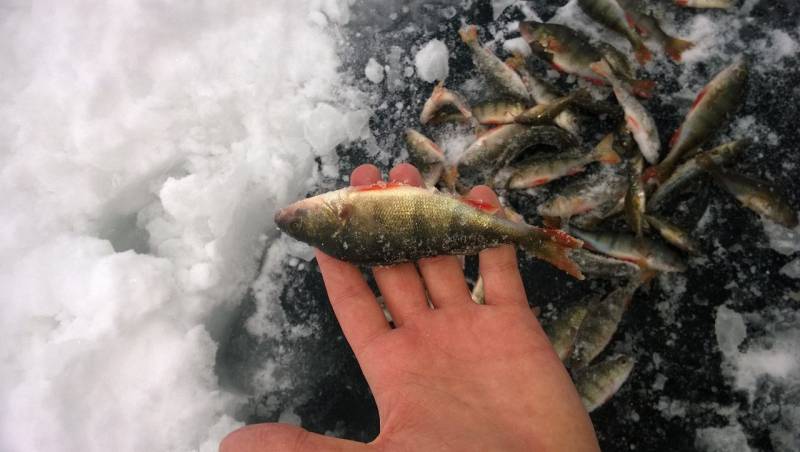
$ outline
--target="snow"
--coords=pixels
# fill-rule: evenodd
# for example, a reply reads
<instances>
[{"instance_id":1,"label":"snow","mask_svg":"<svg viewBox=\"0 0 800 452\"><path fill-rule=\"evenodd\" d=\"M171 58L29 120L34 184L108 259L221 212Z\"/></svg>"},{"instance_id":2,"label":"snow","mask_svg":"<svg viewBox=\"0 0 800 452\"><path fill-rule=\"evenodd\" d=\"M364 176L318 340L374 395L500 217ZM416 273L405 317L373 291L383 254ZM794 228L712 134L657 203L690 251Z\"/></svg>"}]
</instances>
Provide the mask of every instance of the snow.
<instances>
[{"instance_id":1,"label":"snow","mask_svg":"<svg viewBox=\"0 0 800 452\"><path fill-rule=\"evenodd\" d=\"M737 422L733 425L719 428L715 427L700 429L696 432L695 446L700 450L711 452L750 452L751 450L747 442L747 439L741 426Z\"/></svg>"},{"instance_id":2,"label":"snow","mask_svg":"<svg viewBox=\"0 0 800 452\"><path fill-rule=\"evenodd\" d=\"M4 195L0 210L0 284L3 288L0 333L0 450L123 451L160 450L216 450L221 437L242 423L233 418L246 400L219 385L215 369L218 333L254 277L265 246L276 237L271 220L273 209L305 194L320 176L314 158L319 157L327 174L338 174L334 151L338 144L367 135L369 111L361 107L361 94L343 82L334 28L350 20L349 1L239 2L191 4L137 1L120 4L48 1L5 6L0 24L0 50L5 62L0 70L0 147L3 151L0 184ZM291 251L304 261L310 257L307 248Z\"/></svg>"},{"instance_id":3,"label":"snow","mask_svg":"<svg viewBox=\"0 0 800 452\"><path fill-rule=\"evenodd\" d=\"M365 68L365 77L373 83L377 84L381 83L384 79L384 70L383 66L378 63L374 58L370 58Z\"/></svg>"},{"instance_id":4,"label":"snow","mask_svg":"<svg viewBox=\"0 0 800 452\"><path fill-rule=\"evenodd\" d=\"M436 38L427 42L416 54L414 59L416 68L417 75L423 80L427 82L432 82L445 80L449 71L448 61L449 53L447 46L441 41Z\"/></svg>"},{"instance_id":5,"label":"snow","mask_svg":"<svg viewBox=\"0 0 800 452\"><path fill-rule=\"evenodd\" d=\"M788 263L781 268L780 273L792 278L800 279L800 257L798 257Z\"/></svg>"}]
</instances>

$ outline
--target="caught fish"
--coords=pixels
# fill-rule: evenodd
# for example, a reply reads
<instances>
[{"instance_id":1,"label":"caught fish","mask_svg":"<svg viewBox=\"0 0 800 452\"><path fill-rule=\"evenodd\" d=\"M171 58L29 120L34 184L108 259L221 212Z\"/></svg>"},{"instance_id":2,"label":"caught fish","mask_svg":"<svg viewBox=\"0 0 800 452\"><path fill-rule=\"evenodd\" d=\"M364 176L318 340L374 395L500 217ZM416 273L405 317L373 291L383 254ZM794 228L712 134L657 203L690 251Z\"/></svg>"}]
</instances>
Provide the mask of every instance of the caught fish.
<instances>
[{"instance_id":1,"label":"caught fish","mask_svg":"<svg viewBox=\"0 0 800 452\"><path fill-rule=\"evenodd\" d=\"M599 23L623 36L631 43L637 60L640 64L644 64L652 58L652 54L643 42L641 38L629 22L625 11L616 0L578 0L578 5L586 14Z\"/></svg>"},{"instance_id":2,"label":"caught fish","mask_svg":"<svg viewBox=\"0 0 800 452\"><path fill-rule=\"evenodd\" d=\"M721 9L729 9L732 5L732 0L675 0L675 3L679 6L689 8L698 8L702 9L706 8Z\"/></svg>"},{"instance_id":3,"label":"caught fish","mask_svg":"<svg viewBox=\"0 0 800 452\"><path fill-rule=\"evenodd\" d=\"M575 136L555 126L528 126L516 123L512 123L493 128L483 134L465 150L458 164L458 173L463 181L471 185L476 185L490 180L497 171L515 158L527 148L536 144L542 144L559 148L572 148L579 145Z\"/></svg>"},{"instance_id":4,"label":"caught fish","mask_svg":"<svg viewBox=\"0 0 800 452\"><path fill-rule=\"evenodd\" d=\"M544 326L543 328L558 356L561 361L567 360L572 354L574 347L574 342L580 326L584 319L588 309L584 303L579 303L571 306L559 313L558 317Z\"/></svg>"},{"instance_id":5,"label":"caught fish","mask_svg":"<svg viewBox=\"0 0 800 452\"><path fill-rule=\"evenodd\" d=\"M459 198L399 183L389 183L344 188L299 201L277 212L275 222L281 230L294 238L307 243L341 260L364 265L384 265L413 261L430 256L474 254L483 249L507 243L517 244L531 254L552 264L579 279L583 278L577 266L568 259L566 251L581 245L580 241L559 230L544 229L524 224L518 224L492 214L498 209L478 202Z\"/></svg>"},{"instance_id":6,"label":"caught fish","mask_svg":"<svg viewBox=\"0 0 800 452\"><path fill-rule=\"evenodd\" d=\"M738 174L724 172L706 155L700 155L695 158L698 165L712 176L715 181L735 197L744 206L765 217L788 228L795 228L798 224L797 211L793 209L786 199L765 182Z\"/></svg>"},{"instance_id":7,"label":"caught fish","mask_svg":"<svg viewBox=\"0 0 800 452\"><path fill-rule=\"evenodd\" d=\"M443 151L429 138L414 129L408 128L404 135L408 150L410 162L420 171L426 186L431 187L435 186L439 181L444 171L445 165L445 156Z\"/></svg>"},{"instance_id":8,"label":"caught fish","mask_svg":"<svg viewBox=\"0 0 800 452\"><path fill-rule=\"evenodd\" d=\"M602 62L591 65L599 73L604 74L612 85L615 96L625 112L625 119L627 127L637 144L642 154L649 163L654 164L658 162L659 154L661 145L660 140L655 122L650 114L641 104L625 87L617 78L610 69L607 63Z\"/></svg>"},{"instance_id":9,"label":"caught fish","mask_svg":"<svg viewBox=\"0 0 800 452\"><path fill-rule=\"evenodd\" d=\"M557 194L538 206L537 212L544 217L567 219L573 216L588 212L608 203L615 204L624 195L627 188L627 179L623 168L618 168L625 165L609 165L602 167L599 171L579 180L575 181L568 185Z\"/></svg>"},{"instance_id":10,"label":"caught fish","mask_svg":"<svg viewBox=\"0 0 800 452\"><path fill-rule=\"evenodd\" d=\"M580 89L567 96L558 98L547 104L540 104L530 108L521 113L515 118L515 122L532 125L541 125L551 123L569 106L576 104L591 102L593 100L588 91Z\"/></svg>"},{"instance_id":11,"label":"caught fish","mask_svg":"<svg viewBox=\"0 0 800 452\"><path fill-rule=\"evenodd\" d=\"M582 229L593 230L606 220L624 212L625 204L625 193L618 199L610 198L604 202L588 212L574 216L570 218L570 224Z\"/></svg>"},{"instance_id":12,"label":"caught fish","mask_svg":"<svg viewBox=\"0 0 800 452\"><path fill-rule=\"evenodd\" d=\"M525 66L524 56L516 55L506 60L506 64L513 68L517 71L531 96L537 104L550 104L562 96L559 90L554 86L545 80L538 77L529 72ZM578 117L571 108L567 108L556 117L553 122L558 126L576 135L580 133L580 127Z\"/></svg>"},{"instance_id":13,"label":"caught fish","mask_svg":"<svg viewBox=\"0 0 800 452\"><path fill-rule=\"evenodd\" d=\"M697 255L701 254L699 245L691 238L687 232L675 225L664 219L654 215L646 215L645 217L648 224L655 228L659 233L667 242L680 249L691 254Z\"/></svg>"},{"instance_id":14,"label":"caught fish","mask_svg":"<svg viewBox=\"0 0 800 452\"><path fill-rule=\"evenodd\" d=\"M632 372L635 362L633 358L623 355L615 355L602 362L587 368L576 375L574 381L577 391L587 412L591 412L601 406L617 393Z\"/></svg>"},{"instance_id":15,"label":"caught fish","mask_svg":"<svg viewBox=\"0 0 800 452\"><path fill-rule=\"evenodd\" d=\"M477 27L473 25L467 26L458 31L462 40L472 51L474 61L478 69L484 76L488 82L512 97L528 102L530 100L530 96L526 88L518 74L510 67L497 57L494 53L482 46L478 40Z\"/></svg>"},{"instance_id":16,"label":"caught fish","mask_svg":"<svg viewBox=\"0 0 800 452\"><path fill-rule=\"evenodd\" d=\"M665 272L684 272L687 267L681 256L668 247L658 242L651 240L646 237L639 239L632 235L612 232L592 232L570 227L569 232L584 241L584 247L610 256L637 264L641 269Z\"/></svg>"},{"instance_id":17,"label":"caught fish","mask_svg":"<svg viewBox=\"0 0 800 452\"><path fill-rule=\"evenodd\" d=\"M611 44L601 41L596 41L594 44L603 56L605 60L610 66L614 72L629 79L634 79L636 75L635 71L626 55Z\"/></svg>"},{"instance_id":18,"label":"caught fish","mask_svg":"<svg viewBox=\"0 0 800 452\"><path fill-rule=\"evenodd\" d=\"M637 155L628 162L628 170L627 174L628 180L628 188L625 199L625 205L626 221L633 231L637 238L642 238L643 234L644 212L645 212L646 198L644 186L641 180L644 164L641 155Z\"/></svg>"},{"instance_id":19,"label":"caught fish","mask_svg":"<svg viewBox=\"0 0 800 452\"><path fill-rule=\"evenodd\" d=\"M673 194L682 190L699 175L703 173L702 168L696 162L696 156L695 156L678 166L669 178L663 183L648 197L647 206L647 211L655 211ZM744 138L721 145L704 153L718 165L723 165L741 155L751 144L752 140L748 138Z\"/></svg>"},{"instance_id":20,"label":"caught fish","mask_svg":"<svg viewBox=\"0 0 800 452\"><path fill-rule=\"evenodd\" d=\"M440 81L434 88L432 94L426 101L421 112L420 121L422 125L432 122L445 122L451 120L467 122L472 120L472 113L467 103L461 95L444 87L443 81ZM446 120L441 119L444 117L450 118Z\"/></svg>"},{"instance_id":21,"label":"caught fish","mask_svg":"<svg viewBox=\"0 0 800 452\"><path fill-rule=\"evenodd\" d=\"M513 123L517 116L527 109L524 103L513 101L493 101L483 103L473 107L472 112L478 123L485 125L497 125Z\"/></svg>"},{"instance_id":22,"label":"caught fish","mask_svg":"<svg viewBox=\"0 0 800 452\"><path fill-rule=\"evenodd\" d=\"M719 73L699 92L682 124L673 136L670 142L671 149L668 154L660 164L649 169L645 175L645 180L653 180L657 183L661 183L668 178L679 161L687 152L701 145L711 137L723 124L729 116L735 112L744 103L748 74L748 66L745 58L740 57L737 61L724 69Z\"/></svg>"},{"instance_id":23,"label":"caught fish","mask_svg":"<svg viewBox=\"0 0 800 452\"><path fill-rule=\"evenodd\" d=\"M569 256L574 263L580 268L583 275L589 278L609 278L638 279L641 271L637 265L621 260L601 255L582 248L580 249L573 249L569 251Z\"/></svg>"},{"instance_id":24,"label":"caught fish","mask_svg":"<svg viewBox=\"0 0 800 452\"><path fill-rule=\"evenodd\" d=\"M587 312L577 332L574 349L570 362L571 368L578 369L588 366L605 348L611 340L618 327L619 323L641 281L633 281L616 289L605 297L592 300L587 304Z\"/></svg>"},{"instance_id":25,"label":"caught fish","mask_svg":"<svg viewBox=\"0 0 800 452\"><path fill-rule=\"evenodd\" d=\"M603 61L603 54L593 46L585 36L566 26L555 24L547 24L531 21L526 21L519 24L519 30L524 40L530 45L532 52L544 58L559 71L579 76L599 85L607 83L603 75L596 73L590 65ZM615 74L626 83L637 96L649 98L655 85L654 81L630 79L621 74Z\"/></svg>"},{"instance_id":26,"label":"caught fish","mask_svg":"<svg viewBox=\"0 0 800 452\"><path fill-rule=\"evenodd\" d=\"M620 5L624 8L629 18L633 23L634 26L641 35L649 37L653 39L663 46L665 53L672 59L677 62L681 61L683 52L692 48L695 45L689 41L673 37L666 33L661 27L658 20L650 13L645 12L647 7L642 0L618 0Z\"/></svg>"},{"instance_id":27,"label":"caught fish","mask_svg":"<svg viewBox=\"0 0 800 452\"><path fill-rule=\"evenodd\" d=\"M545 184L562 177L579 173L584 171L586 166L597 161L608 164L616 164L620 162L620 157L610 148L598 147L588 153L579 149L571 153L559 153L553 156L537 156L522 162L517 170L513 172L508 181L508 189L525 189Z\"/></svg>"}]
</instances>

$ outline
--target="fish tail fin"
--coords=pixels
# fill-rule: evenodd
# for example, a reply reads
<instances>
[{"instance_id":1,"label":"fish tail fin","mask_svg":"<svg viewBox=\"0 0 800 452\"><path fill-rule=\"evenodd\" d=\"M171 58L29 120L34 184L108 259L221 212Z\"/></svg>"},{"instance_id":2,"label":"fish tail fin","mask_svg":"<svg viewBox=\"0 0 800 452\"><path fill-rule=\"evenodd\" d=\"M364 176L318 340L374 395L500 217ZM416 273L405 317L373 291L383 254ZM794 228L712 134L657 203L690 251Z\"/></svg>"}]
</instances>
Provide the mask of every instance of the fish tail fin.
<instances>
[{"instance_id":1,"label":"fish tail fin","mask_svg":"<svg viewBox=\"0 0 800 452\"><path fill-rule=\"evenodd\" d=\"M506 65L515 70L517 70L524 66L525 58L524 56L518 53L514 53L511 57L506 58L505 63Z\"/></svg>"},{"instance_id":2,"label":"fish tail fin","mask_svg":"<svg viewBox=\"0 0 800 452\"><path fill-rule=\"evenodd\" d=\"M635 57L639 64L643 65L652 59L653 56L650 50L640 41L636 44L634 52L635 53Z\"/></svg>"},{"instance_id":3,"label":"fish tail fin","mask_svg":"<svg viewBox=\"0 0 800 452\"><path fill-rule=\"evenodd\" d=\"M670 58L677 62L681 62L682 54L683 52L690 49L694 47L693 43L689 41L677 38L672 38L667 41L664 47L666 52Z\"/></svg>"},{"instance_id":4,"label":"fish tail fin","mask_svg":"<svg viewBox=\"0 0 800 452\"><path fill-rule=\"evenodd\" d=\"M469 44L477 42L478 38L478 31L477 26L473 25L467 25L459 30L459 35L464 43Z\"/></svg>"},{"instance_id":5,"label":"fish tail fin","mask_svg":"<svg viewBox=\"0 0 800 452\"><path fill-rule=\"evenodd\" d=\"M521 244L526 251L539 259L543 260L580 280L585 279L580 269L570 258L568 254L568 249L578 248L582 246L583 242L558 229L549 229L534 227L530 227L532 228Z\"/></svg>"},{"instance_id":6,"label":"fish tail fin","mask_svg":"<svg viewBox=\"0 0 800 452\"><path fill-rule=\"evenodd\" d=\"M643 98L648 98L652 97L652 92L655 87L655 81L651 80L631 80L630 85L632 92L637 96Z\"/></svg>"}]
</instances>

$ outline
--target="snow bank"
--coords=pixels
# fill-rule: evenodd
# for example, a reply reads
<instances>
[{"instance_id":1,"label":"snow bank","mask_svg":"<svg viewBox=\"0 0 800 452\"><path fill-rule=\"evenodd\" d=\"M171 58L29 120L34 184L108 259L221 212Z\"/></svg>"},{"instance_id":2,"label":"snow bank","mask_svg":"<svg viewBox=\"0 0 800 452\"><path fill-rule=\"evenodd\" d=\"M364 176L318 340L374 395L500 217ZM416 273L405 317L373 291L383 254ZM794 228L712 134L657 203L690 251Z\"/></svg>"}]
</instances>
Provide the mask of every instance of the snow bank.
<instances>
[{"instance_id":1,"label":"snow bank","mask_svg":"<svg viewBox=\"0 0 800 452\"><path fill-rule=\"evenodd\" d=\"M440 40L434 39L427 42L416 54L414 59L416 68L417 75L423 80L427 82L443 81L447 77L449 70L448 62L449 52L447 46Z\"/></svg>"},{"instance_id":2,"label":"snow bank","mask_svg":"<svg viewBox=\"0 0 800 452\"><path fill-rule=\"evenodd\" d=\"M273 209L303 195L317 179L317 157L328 174L337 174L333 150L338 143L365 135L368 112L359 109L360 95L342 83L334 38L326 27L349 20L349 1L239 2L190 4L139 1L116 3L42 1L5 5L0 20L0 151L0 187L4 194L0 210L0 285L3 289L0 328L0 450L125 451L158 450L216 450L219 439L238 424L232 417L242 400L219 387L214 370L217 339L231 309L253 278L267 239L274 236Z\"/></svg>"}]
</instances>

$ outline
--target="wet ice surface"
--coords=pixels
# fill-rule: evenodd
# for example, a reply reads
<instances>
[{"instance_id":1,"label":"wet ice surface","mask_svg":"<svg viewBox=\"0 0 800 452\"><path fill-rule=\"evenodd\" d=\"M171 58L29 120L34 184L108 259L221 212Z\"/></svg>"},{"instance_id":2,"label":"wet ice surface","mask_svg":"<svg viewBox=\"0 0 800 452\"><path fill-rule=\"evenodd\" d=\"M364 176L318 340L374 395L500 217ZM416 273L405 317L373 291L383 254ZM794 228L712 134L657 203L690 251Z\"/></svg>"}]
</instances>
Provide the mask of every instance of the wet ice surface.
<instances>
[{"instance_id":1,"label":"wet ice surface","mask_svg":"<svg viewBox=\"0 0 800 452\"><path fill-rule=\"evenodd\" d=\"M3 190L0 276L5 300L0 321L0 352L4 362L0 379L0 450L213 450L224 432L243 422L279 420L366 441L377 433L377 417L370 393L331 313L310 248L275 232L270 218L275 208L300 197L346 185L349 169L369 161L385 170L406 157L400 137L404 127L417 126L420 108L434 85L419 79L415 55L434 38L446 44L449 54L447 83L475 102L485 94L456 32L463 22L481 25L481 39L499 52L518 48L513 19L535 16L565 22L626 49L627 43L587 21L572 2L535 5L512 1L318 2L294 2L278 7L242 0L235 7L157 7L145 2L135 12L104 8L80 10L60 2L0 6L0 51L12 64L0 66L0 140ZM618 395L592 415L604 450L796 450L799 439L798 325L800 232L784 230L741 208L729 195L702 179L665 206L673 221L695 230L707 253L691 260L688 273L661 277L649 289L640 290L608 351L634 354L638 364ZM657 95L647 103L666 139L679 124L700 87L742 51L754 62L747 104L715 142L748 135L758 142L735 167L780 186L795 207L799 206L797 145L799 141L798 5L791 1L746 0L732 12L667 9L665 29L699 44L679 67L659 56L645 69L659 81ZM610 289L603 282L577 282L541 262L520 257L531 304L544 304L545 316L576 296ZM471 140L463 128L445 127L435 133L452 159ZM505 196L531 222L547 190ZM610 124L590 123L584 138L593 143ZM79 39L63 39L88 21L97 25ZM585 83L562 76L561 88Z\"/></svg>"}]
</instances>

